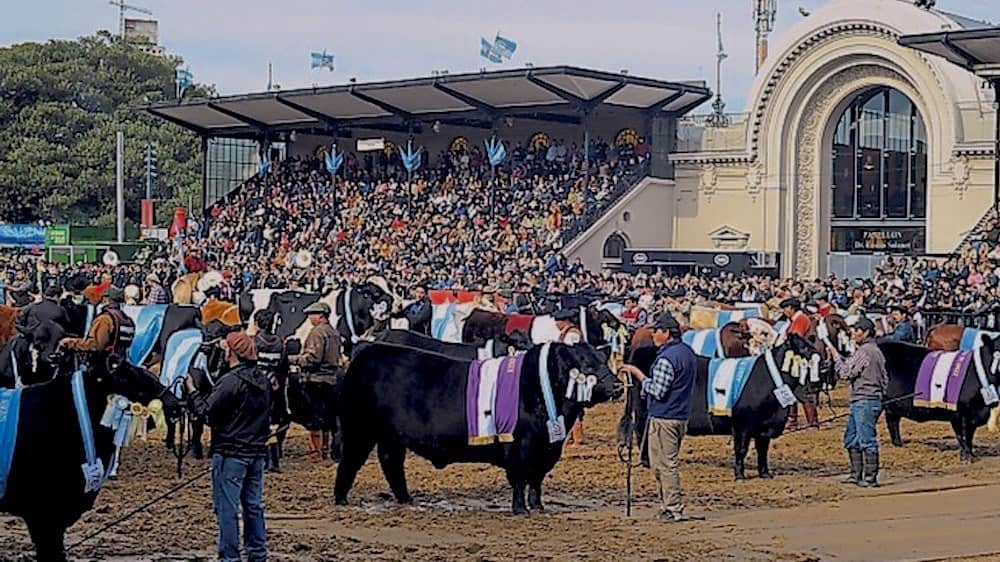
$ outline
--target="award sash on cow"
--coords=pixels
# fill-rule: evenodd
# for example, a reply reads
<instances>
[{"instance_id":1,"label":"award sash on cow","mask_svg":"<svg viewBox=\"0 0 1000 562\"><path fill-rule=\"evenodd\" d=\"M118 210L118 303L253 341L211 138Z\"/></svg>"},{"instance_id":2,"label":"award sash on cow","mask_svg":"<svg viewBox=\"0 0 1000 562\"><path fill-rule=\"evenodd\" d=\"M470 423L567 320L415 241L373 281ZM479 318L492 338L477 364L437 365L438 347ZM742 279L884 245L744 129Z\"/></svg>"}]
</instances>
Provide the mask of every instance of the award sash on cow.
<instances>
[{"instance_id":1,"label":"award sash on cow","mask_svg":"<svg viewBox=\"0 0 1000 562\"><path fill-rule=\"evenodd\" d=\"M712 358L716 357L725 358L720 339L720 331L717 329L706 329L702 330L689 330L682 335L682 341L686 344L691 347L695 354L700 356Z\"/></svg>"},{"instance_id":2,"label":"award sash on cow","mask_svg":"<svg viewBox=\"0 0 1000 562\"><path fill-rule=\"evenodd\" d=\"M714 359L709 362L708 378L707 383L707 404L709 413L718 416L732 416L732 410L737 403L756 362L756 358L748 357L737 359Z\"/></svg>"},{"instance_id":3,"label":"award sash on cow","mask_svg":"<svg viewBox=\"0 0 1000 562\"><path fill-rule=\"evenodd\" d=\"M547 416L546 426L550 443L566 440L566 429L564 417L557 414L548 367L548 359L551 343L544 343L541 348L539 354L538 374Z\"/></svg>"},{"instance_id":4,"label":"award sash on cow","mask_svg":"<svg viewBox=\"0 0 1000 562\"><path fill-rule=\"evenodd\" d=\"M0 500L4 497L17 439L17 433L19 417L19 411L22 389L12 390L0 389Z\"/></svg>"},{"instance_id":5,"label":"award sash on cow","mask_svg":"<svg viewBox=\"0 0 1000 562\"><path fill-rule=\"evenodd\" d=\"M160 374L160 383L171 389L177 379L187 376L190 365L202 342L202 335L199 329L185 329L177 332L170 336L166 348ZM180 389L178 387L177 392L179 396Z\"/></svg>"},{"instance_id":6,"label":"award sash on cow","mask_svg":"<svg viewBox=\"0 0 1000 562\"><path fill-rule=\"evenodd\" d=\"M122 311L131 318L135 325L136 333L128 353L128 362L139 367L144 364L159 338L168 305L158 304L160 305L123 306Z\"/></svg>"},{"instance_id":7,"label":"award sash on cow","mask_svg":"<svg viewBox=\"0 0 1000 562\"><path fill-rule=\"evenodd\" d=\"M431 330L433 338L443 341L453 341L455 338L450 327L453 322L456 307L455 303L446 303L439 305L436 304L432 306L432 313Z\"/></svg>"},{"instance_id":8,"label":"award sash on cow","mask_svg":"<svg viewBox=\"0 0 1000 562\"><path fill-rule=\"evenodd\" d=\"M472 362L469 368L466 397L467 425L470 445L485 445L497 442L512 442L514 430L517 424L519 404L520 375L524 357L523 353L512 356Z\"/></svg>"},{"instance_id":9,"label":"award sash on cow","mask_svg":"<svg viewBox=\"0 0 1000 562\"><path fill-rule=\"evenodd\" d=\"M965 328L963 331L959 346L959 351L971 351L977 349L982 346L982 334L995 339L1000 333L976 329L974 328Z\"/></svg>"},{"instance_id":10,"label":"award sash on cow","mask_svg":"<svg viewBox=\"0 0 1000 562\"><path fill-rule=\"evenodd\" d=\"M916 387L916 393L913 404L918 407L933 408L941 408L956 411L959 397L973 353L969 351L958 351L954 352L934 351L927 355L922 362L918 372Z\"/></svg>"},{"instance_id":11,"label":"award sash on cow","mask_svg":"<svg viewBox=\"0 0 1000 562\"><path fill-rule=\"evenodd\" d=\"M92 425L84 387L83 376L84 366L73 373L71 380L72 394L85 454L85 461L81 466L84 477L84 493L96 492L100 490L107 476L104 469L103 461L97 457Z\"/></svg>"}]
</instances>

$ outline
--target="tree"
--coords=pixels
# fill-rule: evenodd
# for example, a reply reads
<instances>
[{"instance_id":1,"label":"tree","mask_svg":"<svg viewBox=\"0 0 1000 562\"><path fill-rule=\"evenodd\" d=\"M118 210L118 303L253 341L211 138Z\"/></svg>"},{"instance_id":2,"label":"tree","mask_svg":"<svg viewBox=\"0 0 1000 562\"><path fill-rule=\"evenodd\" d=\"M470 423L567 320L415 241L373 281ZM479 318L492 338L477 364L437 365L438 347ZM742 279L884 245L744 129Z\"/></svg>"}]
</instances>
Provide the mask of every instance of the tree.
<instances>
[{"instance_id":1,"label":"tree","mask_svg":"<svg viewBox=\"0 0 1000 562\"><path fill-rule=\"evenodd\" d=\"M181 128L161 121L135 109L138 105L171 99L175 96L175 70L181 63L180 59L154 56L121 42L104 31L74 41L52 40L46 43L23 43L0 49L0 221L25 222L46 221L113 225L115 214L115 132L123 131L126 139L125 175L127 219L138 220L145 189L145 151L147 141L155 144L159 161L157 188L153 194L161 199L158 216L161 222L168 220L174 206L186 206L189 199L200 203L200 179L202 162L198 137ZM195 85L193 95L212 95L212 90Z\"/></svg>"}]
</instances>

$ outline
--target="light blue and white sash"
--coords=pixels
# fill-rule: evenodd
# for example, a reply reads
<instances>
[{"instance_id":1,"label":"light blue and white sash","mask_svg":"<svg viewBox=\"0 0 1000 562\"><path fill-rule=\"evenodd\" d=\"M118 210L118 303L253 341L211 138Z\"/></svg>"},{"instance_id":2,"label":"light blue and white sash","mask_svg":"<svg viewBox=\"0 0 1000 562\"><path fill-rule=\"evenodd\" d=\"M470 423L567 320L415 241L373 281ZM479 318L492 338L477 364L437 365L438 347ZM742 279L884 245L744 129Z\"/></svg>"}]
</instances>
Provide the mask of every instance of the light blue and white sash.
<instances>
[{"instance_id":1,"label":"light blue and white sash","mask_svg":"<svg viewBox=\"0 0 1000 562\"><path fill-rule=\"evenodd\" d=\"M123 312L129 316L135 324L135 336L128 352L128 360L132 365L140 366L144 364L156 343L161 332L166 310L168 305L162 304L155 305L131 306L122 307Z\"/></svg>"},{"instance_id":2,"label":"light blue and white sash","mask_svg":"<svg viewBox=\"0 0 1000 562\"><path fill-rule=\"evenodd\" d=\"M85 480L84 493L96 492L100 490L106 478L103 462L96 454L93 431L89 414L83 379L84 367L80 367L73 373L71 381L73 399L81 434L86 460L81 466Z\"/></svg>"},{"instance_id":3,"label":"light blue and white sash","mask_svg":"<svg viewBox=\"0 0 1000 562\"><path fill-rule=\"evenodd\" d=\"M353 314L351 305L352 287L348 285L344 293L344 317L349 331L351 344L355 344L359 342L360 338L357 333L354 324Z\"/></svg>"},{"instance_id":4,"label":"light blue and white sash","mask_svg":"<svg viewBox=\"0 0 1000 562\"><path fill-rule=\"evenodd\" d=\"M719 416L732 416L732 411L742 392L756 362L755 356L737 359L714 359L709 362L708 380L706 385L707 395L707 405L709 413Z\"/></svg>"},{"instance_id":5,"label":"light blue and white sash","mask_svg":"<svg viewBox=\"0 0 1000 562\"><path fill-rule=\"evenodd\" d=\"M539 353L539 358L538 373L547 415L547 426L549 438L549 442L552 443L565 440L566 436L566 429L563 415L557 415L556 407L548 369L548 359L551 343L544 343Z\"/></svg>"},{"instance_id":6,"label":"light blue and white sash","mask_svg":"<svg viewBox=\"0 0 1000 562\"><path fill-rule=\"evenodd\" d=\"M19 418L19 411L22 389L18 388L13 390L0 389L0 499L4 498L17 439L17 433Z\"/></svg>"},{"instance_id":7,"label":"light blue and white sash","mask_svg":"<svg viewBox=\"0 0 1000 562\"><path fill-rule=\"evenodd\" d=\"M198 351L202 342L202 335L200 330L193 328L179 331L170 336L167 344L161 369L160 381L166 388L172 388L176 380L187 375L193 358ZM175 392L180 395L179 387Z\"/></svg>"}]
</instances>

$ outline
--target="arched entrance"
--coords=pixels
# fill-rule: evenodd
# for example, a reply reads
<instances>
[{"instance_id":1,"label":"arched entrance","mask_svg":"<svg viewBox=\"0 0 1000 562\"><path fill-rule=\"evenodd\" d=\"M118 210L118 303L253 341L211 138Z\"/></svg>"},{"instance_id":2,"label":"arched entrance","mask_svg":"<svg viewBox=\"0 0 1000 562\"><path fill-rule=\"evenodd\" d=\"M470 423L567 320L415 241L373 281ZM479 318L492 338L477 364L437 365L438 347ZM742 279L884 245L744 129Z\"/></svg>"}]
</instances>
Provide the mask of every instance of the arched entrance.
<instances>
[{"instance_id":1,"label":"arched entrance","mask_svg":"<svg viewBox=\"0 0 1000 562\"><path fill-rule=\"evenodd\" d=\"M829 272L848 277L869 275L886 255L916 255L925 253L928 174L927 132L921 112L905 94L894 88L882 86L863 90L848 100L843 110L831 123L833 130L831 160L829 167L830 203Z\"/></svg>"}]
</instances>

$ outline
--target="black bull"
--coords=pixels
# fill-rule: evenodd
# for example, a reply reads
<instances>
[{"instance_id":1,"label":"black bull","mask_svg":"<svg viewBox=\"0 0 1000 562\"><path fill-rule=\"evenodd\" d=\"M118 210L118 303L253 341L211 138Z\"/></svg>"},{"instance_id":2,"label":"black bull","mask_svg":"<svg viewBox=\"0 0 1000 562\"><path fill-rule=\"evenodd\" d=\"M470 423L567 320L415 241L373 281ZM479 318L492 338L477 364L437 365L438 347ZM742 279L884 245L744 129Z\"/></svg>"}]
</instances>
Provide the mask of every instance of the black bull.
<instances>
[{"instance_id":1,"label":"black bull","mask_svg":"<svg viewBox=\"0 0 1000 562\"><path fill-rule=\"evenodd\" d=\"M736 479L745 479L745 458L749 449L750 439L754 440L758 458L757 469L761 478L771 478L768 462L769 443L783 433L789 409L781 407L773 392L775 388L764 357L757 358L742 392L732 411L732 416L718 416L708 413L707 384L710 359L697 356L697 371L691 399L691 408L687 432L688 436L721 435L732 435L734 451L734 474ZM771 350L778 370L783 366L785 354L790 352L808 359L815 351L815 347L803 338L790 334L786 343ZM659 349L650 346L636 349L632 356L631 363L648 374ZM797 379L781 371L781 377L797 395L804 390ZM823 369L821 377L826 384L833 384L832 373ZM639 408L638 400L629 399L626 408ZM645 419L640 419L636 424L645 427Z\"/></svg>"},{"instance_id":2,"label":"black bull","mask_svg":"<svg viewBox=\"0 0 1000 562\"><path fill-rule=\"evenodd\" d=\"M95 504L97 492L85 494L81 464L85 460L80 429L73 401L68 369L61 368L61 375L49 382L24 388L22 392L16 444L5 497L0 502L0 511L23 518L26 523L39 561L65 561L64 532ZM165 414L170 418L179 412L181 405L149 372L123 363L108 371L103 361L94 361L95 367L84 375L84 386L97 456L108 467L114 450L113 431L100 425L100 420L107 405L108 394L120 394L135 402L146 403L155 398L163 400Z\"/></svg>"},{"instance_id":3,"label":"black bull","mask_svg":"<svg viewBox=\"0 0 1000 562\"><path fill-rule=\"evenodd\" d=\"M376 342L410 346L447 355L457 359L474 360L479 358L479 352L483 349L475 344L468 344L444 342L413 331L401 330L388 330L376 337ZM531 347L530 340L524 335L517 332L508 336L502 336L492 341L492 345L486 350L490 357L501 357L507 355L513 350L527 349Z\"/></svg>"},{"instance_id":4,"label":"black bull","mask_svg":"<svg viewBox=\"0 0 1000 562\"><path fill-rule=\"evenodd\" d=\"M977 428L987 423L991 408L986 405L980 392L982 387L976 372L975 361L971 362L965 375L955 410L914 406L914 396L919 369L924 358L933 351L929 348L897 342L885 342L878 345L885 357L889 380L885 406L886 422L893 445L902 447L903 443L900 432L900 419L906 418L919 423L930 421L950 422L958 442L961 461L974 461L973 440ZM992 369L993 355L998 349L997 340L985 337L981 348L973 352L979 353L989 384L997 385L1000 378Z\"/></svg>"},{"instance_id":5,"label":"black bull","mask_svg":"<svg viewBox=\"0 0 1000 562\"><path fill-rule=\"evenodd\" d=\"M361 346L353 359L344 381L342 411L344 455L338 468L335 486L335 503L344 505L359 470L376 444L382 470L396 499L401 502L411 501L405 478L404 460L407 449L427 459L439 468L458 462L485 463L505 468L513 493L512 508L515 513L526 513L525 486L529 488L528 505L535 510L542 509L541 482L561 456L563 442L549 443L547 419L538 372L540 346L528 351L524 361L519 390L520 407L513 442L478 446L468 445L466 391L469 362L415 348L379 343ZM572 427L586 406L609 399L621 393L621 384L607 367L601 355L588 345L569 346L552 343L547 364L557 410L564 417L566 428ZM573 369L597 377L598 382L589 404L564 399L570 374Z\"/></svg>"}]
</instances>

